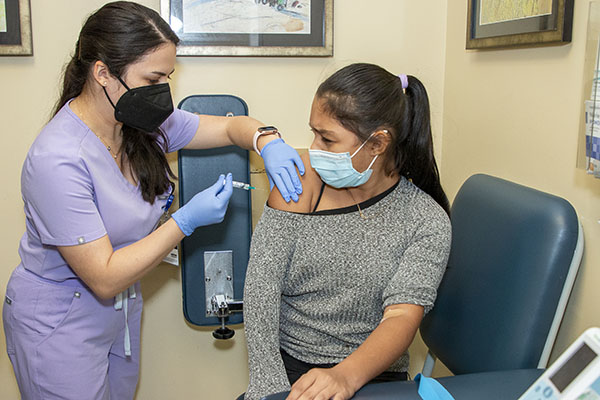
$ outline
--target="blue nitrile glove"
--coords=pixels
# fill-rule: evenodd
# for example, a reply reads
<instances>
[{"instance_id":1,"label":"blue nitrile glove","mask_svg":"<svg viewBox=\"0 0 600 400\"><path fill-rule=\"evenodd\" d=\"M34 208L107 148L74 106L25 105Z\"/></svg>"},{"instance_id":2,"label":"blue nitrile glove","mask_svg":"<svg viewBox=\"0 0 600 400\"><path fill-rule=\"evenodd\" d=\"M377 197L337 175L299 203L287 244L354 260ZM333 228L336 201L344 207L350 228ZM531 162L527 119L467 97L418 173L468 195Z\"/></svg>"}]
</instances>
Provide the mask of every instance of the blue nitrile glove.
<instances>
[{"instance_id":1,"label":"blue nitrile glove","mask_svg":"<svg viewBox=\"0 0 600 400\"><path fill-rule=\"evenodd\" d=\"M233 191L232 182L232 174L228 173L226 178L222 173L216 183L203 191L198 193L183 206L178 209L172 216L179 227L186 236L190 236L197 227L219 223L223 220L227 209L228 203Z\"/></svg>"},{"instance_id":2,"label":"blue nitrile glove","mask_svg":"<svg viewBox=\"0 0 600 400\"><path fill-rule=\"evenodd\" d=\"M261 152L270 186L271 190L275 184L286 202L291 200L298 201L298 194L302 194L302 186L296 169L296 165L300 174L304 176L305 170L304 165L297 151L283 141L284 140L279 138L269 142L262 148Z\"/></svg>"}]
</instances>

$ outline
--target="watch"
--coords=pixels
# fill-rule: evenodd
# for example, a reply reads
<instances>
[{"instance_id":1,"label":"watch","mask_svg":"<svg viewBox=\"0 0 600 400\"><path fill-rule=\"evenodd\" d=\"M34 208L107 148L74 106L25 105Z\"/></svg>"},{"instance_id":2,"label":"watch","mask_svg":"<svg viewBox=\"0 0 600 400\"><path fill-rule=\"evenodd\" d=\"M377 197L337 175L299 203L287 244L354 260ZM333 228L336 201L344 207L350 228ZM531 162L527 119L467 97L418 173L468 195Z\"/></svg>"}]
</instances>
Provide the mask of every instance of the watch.
<instances>
[{"instance_id":1,"label":"watch","mask_svg":"<svg viewBox=\"0 0 600 400\"><path fill-rule=\"evenodd\" d=\"M276 134L281 139L281 135L278 130L275 126L265 126L263 127L259 127L255 133L253 139L253 147L256 153L260 156L261 154L257 147L257 141L260 136Z\"/></svg>"}]
</instances>

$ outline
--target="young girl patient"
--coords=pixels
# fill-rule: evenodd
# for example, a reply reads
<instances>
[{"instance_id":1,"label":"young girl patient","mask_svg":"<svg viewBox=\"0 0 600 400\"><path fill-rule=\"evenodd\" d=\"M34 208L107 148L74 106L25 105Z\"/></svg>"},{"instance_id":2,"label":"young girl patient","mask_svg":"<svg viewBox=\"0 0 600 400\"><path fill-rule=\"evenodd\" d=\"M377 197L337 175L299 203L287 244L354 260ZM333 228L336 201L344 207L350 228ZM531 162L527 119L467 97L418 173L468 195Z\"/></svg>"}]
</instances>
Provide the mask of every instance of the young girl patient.
<instances>
[{"instance_id":1,"label":"young girl patient","mask_svg":"<svg viewBox=\"0 0 600 400\"><path fill-rule=\"evenodd\" d=\"M432 307L446 266L451 238L447 199L441 186L433 151L428 98L424 85L414 76L394 75L373 64L353 64L338 71L319 86L312 105L309 125L315 137L303 162L308 166L302 182L304 191L297 203L286 203L274 188L254 233L245 286L245 328L248 346L250 382L244 399L253 400L274 393L292 389L287 399L349 399L366 383L406 379L409 360L407 351L423 317Z\"/></svg>"}]
</instances>

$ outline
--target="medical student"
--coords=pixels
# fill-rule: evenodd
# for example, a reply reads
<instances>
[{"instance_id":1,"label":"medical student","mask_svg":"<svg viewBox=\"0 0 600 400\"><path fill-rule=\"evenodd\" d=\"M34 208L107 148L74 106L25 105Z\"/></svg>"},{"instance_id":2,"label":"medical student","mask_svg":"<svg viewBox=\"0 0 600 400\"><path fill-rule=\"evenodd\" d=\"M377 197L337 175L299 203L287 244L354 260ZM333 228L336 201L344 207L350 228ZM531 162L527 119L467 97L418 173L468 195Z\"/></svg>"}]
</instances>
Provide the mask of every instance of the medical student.
<instances>
[{"instance_id":1,"label":"medical student","mask_svg":"<svg viewBox=\"0 0 600 400\"><path fill-rule=\"evenodd\" d=\"M304 191L298 202L286 204L273 190L253 235L244 293L244 314L250 376L245 400L257 400L269 394L290 390L288 400L332 399L347 400L366 383L406 380L409 362L408 349L423 317L433 307L438 286L445 271L451 240L448 201L441 185L433 151L428 98L424 85L415 76L395 75L376 65L360 63L350 65L336 72L320 85L314 98L309 123L315 136L305 161L311 164L302 178Z\"/></svg>"},{"instance_id":2,"label":"medical student","mask_svg":"<svg viewBox=\"0 0 600 400\"><path fill-rule=\"evenodd\" d=\"M133 399L138 379L142 301L139 280L160 262L177 243L197 227L222 222L232 191L232 174L221 175L212 186L197 194L160 227L155 226L171 200L173 175L164 154L184 148L201 149L234 144L247 149L255 148L263 157L269 177L277 184L285 200L297 200L302 188L295 168L302 172L304 167L297 153L280 139L273 128L259 129L263 124L249 117L200 116L173 108L168 80L174 70L178 37L155 11L132 2L108 3L90 16L81 30L72 59L66 67L62 92L53 117L43 129L29 150L22 171L22 193L26 218L26 230L19 247L21 262L9 279L3 310L3 320L8 352L23 399Z\"/></svg>"}]
</instances>

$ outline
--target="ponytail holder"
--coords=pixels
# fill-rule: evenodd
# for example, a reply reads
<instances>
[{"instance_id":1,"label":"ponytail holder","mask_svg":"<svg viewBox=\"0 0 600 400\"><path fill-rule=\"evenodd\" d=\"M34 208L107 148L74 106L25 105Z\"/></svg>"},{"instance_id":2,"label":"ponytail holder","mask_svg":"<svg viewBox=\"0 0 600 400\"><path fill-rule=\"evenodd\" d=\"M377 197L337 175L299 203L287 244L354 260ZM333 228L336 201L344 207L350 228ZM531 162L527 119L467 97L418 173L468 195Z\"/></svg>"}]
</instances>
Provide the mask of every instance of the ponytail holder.
<instances>
[{"instance_id":1,"label":"ponytail holder","mask_svg":"<svg viewBox=\"0 0 600 400\"><path fill-rule=\"evenodd\" d=\"M398 77L400 78L402 85L402 89L405 90L408 86L408 78L406 74L399 74Z\"/></svg>"}]
</instances>

